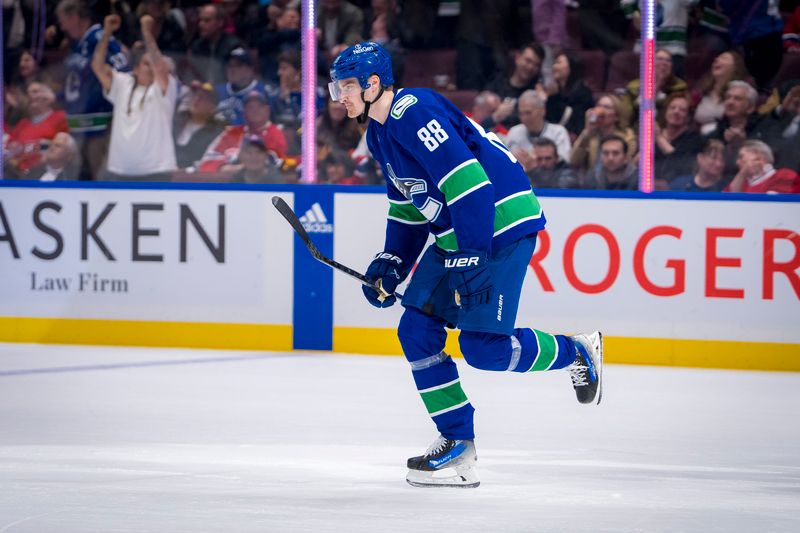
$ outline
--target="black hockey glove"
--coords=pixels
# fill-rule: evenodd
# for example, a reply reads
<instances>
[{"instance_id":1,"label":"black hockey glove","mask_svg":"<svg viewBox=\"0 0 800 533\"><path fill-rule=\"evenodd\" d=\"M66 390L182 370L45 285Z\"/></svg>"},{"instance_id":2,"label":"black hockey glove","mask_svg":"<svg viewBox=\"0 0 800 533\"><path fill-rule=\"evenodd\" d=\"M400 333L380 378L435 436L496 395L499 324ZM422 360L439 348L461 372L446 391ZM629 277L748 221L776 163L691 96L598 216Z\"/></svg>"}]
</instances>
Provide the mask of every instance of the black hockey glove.
<instances>
[{"instance_id":1,"label":"black hockey glove","mask_svg":"<svg viewBox=\"0 0 800 533\"><path fill-rule=\"evenodd\" d=\"M473 250L463 250L445 255L444 267L449 273L449 288L454 291L455 303L467 312L479 306L489 302L491 291L493 284L491 274L488 268L488 262L485 252Z\"/></svg>"},{"instance_id":2,"label":"black hockey glove","mask_svg":"<svg viewBox=\"0 0 800 533\"><path fill-rule=\"evenodd\" d=\"M376 307L383 308L393 305L397 299L394 293L396 288L406 277L402 269L402 259L395 255L389 252L382 252L377 254L369 266L365 274L367 278L380 285L384 293L379 292L376 288L370 287L366 285L362 285L362 289L365 296L369 303Z\"/></svg>"}]
</instances>

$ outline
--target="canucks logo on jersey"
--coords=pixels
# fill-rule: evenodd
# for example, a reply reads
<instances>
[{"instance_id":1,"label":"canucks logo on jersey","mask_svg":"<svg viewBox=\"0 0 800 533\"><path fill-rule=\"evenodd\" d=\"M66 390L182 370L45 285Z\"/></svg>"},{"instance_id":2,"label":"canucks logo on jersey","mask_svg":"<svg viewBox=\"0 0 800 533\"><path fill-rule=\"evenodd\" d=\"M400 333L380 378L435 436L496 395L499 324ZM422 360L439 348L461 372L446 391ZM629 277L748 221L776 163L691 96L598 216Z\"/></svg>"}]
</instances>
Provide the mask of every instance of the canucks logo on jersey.
<instances>
[{"instance_id":1,"label":"canucks logo on jersey","mask_svg":"<svg viewBox=\"0 0 800 533\"><path fill-rule=\"evenodd\" d=\"M404 197L411 201L423 215L428 220L432 222L437 218L442 208L442 203L428 196L427 197L428 187L427 183L424 179L414 178L398 178L391 164L387 163L386 166L390 181ZM419 197L415 203L415 195ZM419 198L425 198L421 202ZM422 205L417 205L422 202Z\"/></svg>"}]
</instances>

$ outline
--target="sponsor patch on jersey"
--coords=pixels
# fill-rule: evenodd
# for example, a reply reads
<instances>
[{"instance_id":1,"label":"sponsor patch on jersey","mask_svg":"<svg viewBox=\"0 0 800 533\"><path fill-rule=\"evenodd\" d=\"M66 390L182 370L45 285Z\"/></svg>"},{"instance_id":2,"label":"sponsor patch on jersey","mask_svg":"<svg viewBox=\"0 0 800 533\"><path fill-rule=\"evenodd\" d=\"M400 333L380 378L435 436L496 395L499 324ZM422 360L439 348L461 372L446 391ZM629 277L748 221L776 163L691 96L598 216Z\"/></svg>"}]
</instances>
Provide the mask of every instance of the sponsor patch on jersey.
<instances>
[{"instance_id":1,"label":"sponsor patch on jersey","mask_svg":"<svg viewBox=\"0 0 800 533\"><path fill-rule=\"evenodd\" d=\"M391 110L391 116L396 119L400 119L404 113L410 106L414 104L418 101L416 97L410 94L401 97L396 101Z\"/></svg>"}]
</instances>

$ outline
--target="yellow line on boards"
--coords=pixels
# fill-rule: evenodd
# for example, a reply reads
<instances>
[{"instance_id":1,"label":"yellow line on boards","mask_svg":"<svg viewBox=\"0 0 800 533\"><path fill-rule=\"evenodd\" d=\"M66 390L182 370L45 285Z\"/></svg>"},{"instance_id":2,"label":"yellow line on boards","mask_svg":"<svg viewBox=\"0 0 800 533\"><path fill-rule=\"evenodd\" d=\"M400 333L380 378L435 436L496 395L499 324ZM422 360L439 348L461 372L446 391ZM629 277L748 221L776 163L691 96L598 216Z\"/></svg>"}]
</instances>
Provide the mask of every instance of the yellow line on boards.
<instances>
[{"instance_id":1,"label":"yellow line on boards","mask_svg":"<svg viewBox=\"0 0 800 533\"><path fill-rule=\"evenodd\" d=\"M618 337L604 337L604 359L606 363L708 368L782 371L800 371L800 344L675 339ZM333 338L333 350L337 352L392 355L401 355L402 351L395 329L335 327ZM460 356L457 340L457 332L449 331L445 350L452 355Z\"/></svg>"},{"instance_id":2,"label":"yellow line on boards","mask_svg":"<svg viewBox=\"0 0 800 533\"><path fill-rule=\"evenodd\" d=\"M188 322L171 322L52 318L0 317L0 342L72 344L165 347L292 351L292 326L286 325L237 324Z\"/></svg>"}]
</instances>

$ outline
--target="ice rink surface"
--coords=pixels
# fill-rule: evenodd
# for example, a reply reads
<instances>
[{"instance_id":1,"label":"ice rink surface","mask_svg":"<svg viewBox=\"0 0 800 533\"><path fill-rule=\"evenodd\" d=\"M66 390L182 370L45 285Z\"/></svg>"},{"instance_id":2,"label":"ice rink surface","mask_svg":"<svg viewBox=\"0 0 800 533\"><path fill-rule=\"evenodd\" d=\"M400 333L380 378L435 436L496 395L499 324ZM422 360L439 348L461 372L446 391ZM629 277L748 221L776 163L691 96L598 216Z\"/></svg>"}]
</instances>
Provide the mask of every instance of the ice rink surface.
<instances>
[{"instance_id":1,"label":"ice rink surface","mask_svg":"<svg viewBox=\"0 0 800 533\"><path fill-rule=\"evenodd\" d=\"M596 407L577 404L566 372L528 375L479 372L459 361L464 388L475 406L480 489L416 489L405 484L405 459L423 452L437 435L415 390L407 364L402 358L301 353L267 353L0 344L0 533L82 532L482 532L800 532L800 425L797 417L800 374L620 366L606 365L603 403Z\"/></svg>"}]
</instances>

